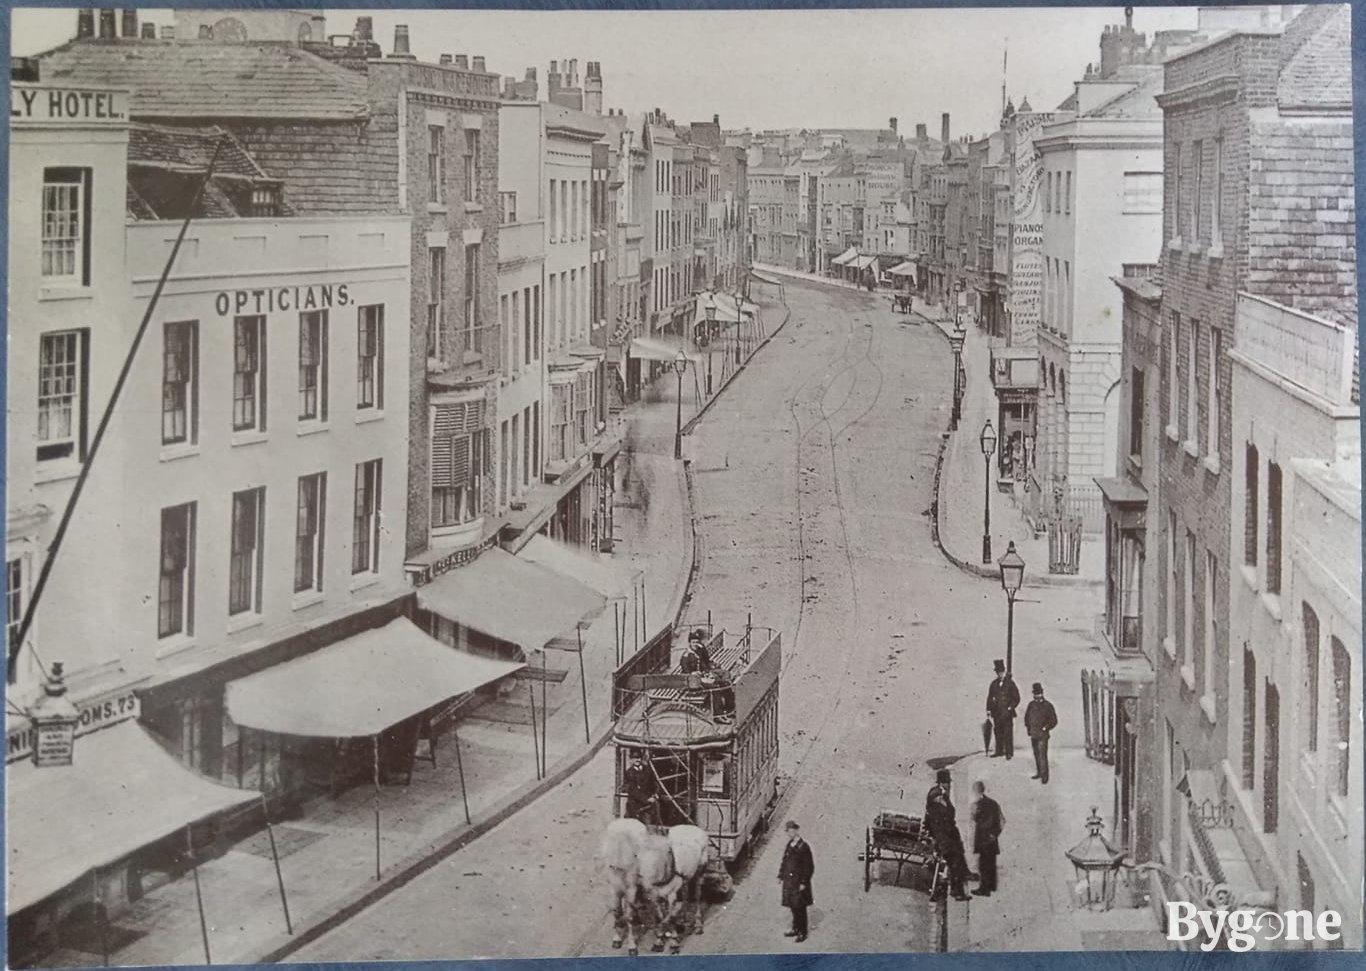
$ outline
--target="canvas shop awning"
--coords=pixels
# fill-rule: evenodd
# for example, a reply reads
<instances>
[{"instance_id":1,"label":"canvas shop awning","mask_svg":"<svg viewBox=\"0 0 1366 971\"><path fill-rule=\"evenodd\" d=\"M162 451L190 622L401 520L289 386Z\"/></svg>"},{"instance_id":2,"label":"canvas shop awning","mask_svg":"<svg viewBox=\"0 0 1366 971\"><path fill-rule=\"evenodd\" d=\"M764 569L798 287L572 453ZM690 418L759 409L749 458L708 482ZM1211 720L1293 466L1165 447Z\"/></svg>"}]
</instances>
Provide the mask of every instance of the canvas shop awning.
<instances>
[{"instance_id":1,"label":"canvas shop awning","mask_svg":"<svg viewBox=\"0 0 1366 971\"><path fill-rule=\"evenodd\" d=\"M527 652L539 650L560 638L572 637L579 625L592 619L605 608L606 597L582 583L496 547L479 555L472 563L444 574L416 591L420 607L485 635L517 645Z\"/></svg>"},{"instance_id":2,"label":"canvas shop awning","mask_svg":"<svg viewBox=\"0 0 1366 971\"><path fill-rule=\"evenodd\" d=\"M511 674L525 665L485 658L441 644L405 618L397 618L381 628L366 631L315 652L227 684L226 695L228 714L237 725L271 733L309 737L346 738L373 736L417 714Z\"/></svg>"},{"instance_id":3,"label":"canvas shop awning","mask_svg":"<svg viewBox=\"0 0 1366 971\"><path fill-rule=\"evenodd\" d=\"M896 276L905 276L914 278L916 274L916 268L914 264L908 261L904 261L888 271L889 275Z\"/></svg>"},{"instance_id":4,"label":"canvas shop awning","mask_svg":"<svg viewBox=\"0 0 1366 971\"><path fill-rule=\"evenodd\" d=\"M856 248L851 247L839 256L830 261L833 265L845 266L858 257L858 253Z\"/></svg>"},{"instance_id":5,"label":"canvas shop awning","mask_svg":"<svg viewBox=\"0 0 1366 971\"><path fill-rule=\"evenodd\" d=\"M259 792L219 786L189 771L158 745L137 722L128 721L81 737L76 744L72 766L38 768L27 761L6 767L8 867L7 915L40 902L91 873L184 828L227 810L261 799Z\"/></svg>"},{"instance_id":6,"label":"canvas shop awning","mask_svg":"<svg viewBox=\"0 0 1366 971\"><path fill-rule=\"evenodd\" d=\"M616 599L626 595L641 572L621 561L570 547L537 533L519 553L518 557L589 587L607 599Z\"/></svg>"},{"instance_id":7,"label":"canvas shop awning","mask_svg":"<svg viewBox=\"0 0 1366 971\"><path fill-rule=\"evenodd\" d=\"M861 270L867 269L876 262L876 256L862 256L856 258L850 265L852 269Z\"/></svg>"},{"instance_id":8,"label":"canvas shop awning","mask_svg":"<svg viewBox=\"0 0 1366 971\"><path fill-rule=\"evenodd\" d=\"M783 283L777 279L766 276L756 271L751 270L750 275L751 279L772 286L782 287Z\"/></svg>"},{"instance_id":9,"label":"canvas shop awning","mask_svg":"<svg viewBox=\"0 0 1366 971\"><path fill-rule=\"evenodd\" d=\"M703 355L689 342L678 342L676 339L672 341L658 337L637 337L632 340L630 346L630 356L636 359L670 363L675 360L681 350L689 361L702 361Z\"/></svg>"}]
</instances>

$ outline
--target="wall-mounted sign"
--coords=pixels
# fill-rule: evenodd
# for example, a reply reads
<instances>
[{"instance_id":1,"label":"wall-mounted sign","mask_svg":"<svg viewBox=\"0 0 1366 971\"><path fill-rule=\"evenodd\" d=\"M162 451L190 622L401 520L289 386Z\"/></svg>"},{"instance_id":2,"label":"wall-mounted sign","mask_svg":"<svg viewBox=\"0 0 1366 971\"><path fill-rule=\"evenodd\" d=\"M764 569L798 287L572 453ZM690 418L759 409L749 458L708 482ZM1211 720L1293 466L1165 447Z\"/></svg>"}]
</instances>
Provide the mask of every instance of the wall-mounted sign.
<instances>
[{"instance_id":1,"label":"wall-mounted sign","mask_svg":"<svg viewBox=\"0 0 1366 971\"><path fill-rule=\"evenodd\" d=\"M348 306L351 302L347 284L320 284L316 285L222 291L215 295L215 308L218 316L239 315L254 315L278 312L317 310Z\"/></svg>"},{"instance_id":2,"label":"wall-mounted sign","mask_svg":"<svg viewBox=\"0 0 1366 971\"><path fill-rule=\"evenodd\" d=\"M137 717L140 710L139 700L134 692L128 691L117 695L78 705L79 719L72 733L73 739L110 725ZM33 755L36 745L40 750L45 742L39 738L34 725L30 724L25 725L22 729L8 734L6 748L6 761L11 762ZM57 745L56 740L48 739L46 744ZM40 751L39 758L44 757Z\"/></svg>"},{"instance_id":3,"label":"wall-mounted sign","mask_svg":"<svg viewBox=\"0 0 1366 971\"><path fill-rule=\"evenodd\" d=\"M12 90L11 119L49 123L88 124L92 122L127 122L127 93L105 90L26 86L17 83Z\"/></svg>"},{"instance_id":4,"label":"wall-mounted sign","mask_svg":"<svg viewBox=\"0 0 1366 971\"><path fill-rule=\"evenodd\" d=\"M73 762L76 724L68 722L55 724L39 724L35 726L34 763L38 768L71 766Z\"/></svg>"}]
</instances>

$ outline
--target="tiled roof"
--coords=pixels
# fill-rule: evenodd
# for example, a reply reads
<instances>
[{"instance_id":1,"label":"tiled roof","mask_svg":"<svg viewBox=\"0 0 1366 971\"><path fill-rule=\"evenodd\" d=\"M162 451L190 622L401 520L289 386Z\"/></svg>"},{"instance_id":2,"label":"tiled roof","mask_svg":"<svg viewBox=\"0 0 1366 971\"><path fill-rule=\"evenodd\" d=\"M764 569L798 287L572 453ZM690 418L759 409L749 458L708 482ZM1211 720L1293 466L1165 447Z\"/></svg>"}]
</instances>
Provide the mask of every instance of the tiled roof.
<instances>
[{"instance_id":1,"label":"tiled roof","mask_svg":"<svg viewBox=\"0 0 1366 971\"><path fill-rule=\"evenodd\" d=\"M143 117L353 119L367 116L367 77L288 44L230 44L136 40L72 41L41 56L44 81L127 89L132 92L132 115Z\"/></svg>"},{"instance_id":2,"label":"tiled roof","mask_svg":"<svg viewBox=\"0 0 1366 971\"><path fill-rule=\"evenodd\" d=\"M1162 112L1154 97L1163 91L1164 84L1164 73L1161 66L1144 68L1141 78L1135 77L1138 82L1135 87L1105 102L1086 113L1085 117L1098 118L1161 119Z\"/></svg>"},{"instance_id":3,"label":"tiled roof","mask_svg":"<svg viewBox=\"0 0 1366 971\"><path fill-rule=\"evenodd\" d=\"M135 123L130 128L128 167L127 215L134 220L183 218L190 210L201 180L221 140L212 179L205 189L193 214L202 218L228 218L250 215L252 190L260 184L271 184L279 193L278 180L272 179L232 135L215 126L181 127ZM293 213L281 200L276 211L281 217Z\"/></svg>"},{"instance_id":4,"label":"tiled roof","mask_svg":"<svg viewBox=\"0 0 1366 971\"><path fill-rule=\"evenodd\" d=\"M1300 45L1298 49L1282 69L1278 84L1278 103L1283 107L1334 106L1350 106L1352 102L1351 10L1348 5L1337 5L1331 12L1307 10L1300 17L1316 14L1323 20Z\"/></svg>"},{"instance_id":5,"label":"tiled roof","mask_svg":"<svg viewBox=\"0 0 1366 971\"><path fill-rule=\"evenodd\" d=\"M219 175L236 175L263 180L270 177L230 134L215 126L179 127L134 122L130 129L128 159L130 165L142 164L153 167L192 172L204 172L214 156L216 143L221 139L223 143L215 164L215 173Z\"/></svg>"}]
</instances>

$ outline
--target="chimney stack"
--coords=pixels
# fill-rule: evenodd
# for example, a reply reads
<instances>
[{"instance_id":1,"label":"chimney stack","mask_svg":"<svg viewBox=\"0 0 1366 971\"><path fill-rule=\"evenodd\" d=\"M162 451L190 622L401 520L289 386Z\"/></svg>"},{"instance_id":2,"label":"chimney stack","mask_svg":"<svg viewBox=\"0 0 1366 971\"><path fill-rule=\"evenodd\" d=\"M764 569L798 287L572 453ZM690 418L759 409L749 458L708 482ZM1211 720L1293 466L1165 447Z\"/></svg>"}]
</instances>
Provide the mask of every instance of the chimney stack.
<instances>
[{"instance_id":1,"label":"chimney stack","mask_svg":"<svg viewBox=\"0 0 1366 971\"><path fill-rule=\"evenodd\" d=\"M455 63L455 67L459 70L469 70L469 60L468 55L462 54L460 55L456 55L454 59Z\"/></svg>"},{"instance_id":2,"label":"chimney stack","mask_svg":"<svg viewBox=\"0 0 1366 971\"><path fill-rule=\"evenodd\" d=\"M439 55L439 65L448 66L453 63L452 55L448 53L443 53Z\"/></svg>"},{"instance_id":3,"label":"chimney stack","mask_svg":"<svg viewBox=\"0 0 1366 971\"><path fill-rule=\"evenodd\" d=\"M95 37L95 13L94 8L79 8L78 16L76 40L87 40Z\"/></svg>"},{"instance_id":4,"label":"chimney stack","mask_svg":"<svg viewBox=\"0 0 1366 971\"><path fill-rule=\"evenodd\" d=\"M1133 6L1127 6L1124 11L1125 15L1125 27L1132 30L1133 18Z\"/></svg>"},{"instance_id":5,"label":"chimney stack","mask_svg":"<svg viewBox=\"0 0 1366 971\"><path fill-rule=\"evenodd\" d=\"M579 87L577 58L569 60L567 72L568 76L566 83L569 87Z\"/></svg>"},{"instance_id":6,"label":"chimney stack","mask_svg":"<svg viewBox=\"0 0 1366 971\"><path fill-rule=\"evenodd\" d=\"M472 61L472 70L481 73L486 73L486 60L484 56L473 56Z\"/></svg>"},{"instance_id":7,"label":"chimney stack","mask_svg":"<svg viewBox=\"0 0 1366 971\"><path fill-rule=\"evenodd\" d=\"M515 88L516 83L514 78L510 76L503 77L503 98L507 100L514 100L516 95Z\"/></svg>"},{"instance_id":8,"label":"chimney stack","mask_svg":"<svg viewBox=\"0 0 1366 971\"><path fill-rule=\"evenodd\" d=\"M924 142L928 140L926 124L921 123L916 125L916 139L920 142Z\"/></svg>"},{"instance_id":9,"label":"chimney stack","mask_svg":"<svg viewBox=\"0 0 1366 971\"><path fill-rule=\"evenodd\" d=\"M889 127L893 134L896 134L898 130L898 119L895 117L890 117L889 120Z\"/></svg>"},{"instance_id":10,"label":"chimney stack","mask_svg":"<svg viewBox=\"0 0 1366 971\"><path fill-rule=\"evenodd\" d=\"M138 37L138 13L136 8L125 8L121 10L122 18L122 35L124 38L133 39Z\"/></svg>"},{"instance_id":11,"label":"chimney stack","mask_svg":"<svg viewBox=\"0 0 1366 971\"><path fill-rule=\"evenodd\" d=\"M156 40L156 25L151 22L143 22L140 27L140 38L146 40Z\"/></svg>"},{"instance_id":12,"label":"chimney stack","mask_svg":"<svg viewBox=\"0 0 1366 971\"><path fill-rule=\"evenodd\" d=\"M601 116L603 112L603 87L600 62L588 61L586 65L582 101L582 108L585 112L597 116Z\"/></svg>"},{"instance_id":13,"label":"chimney stack","mask_svg":"<svg viewBox=\"0 0 1366 971\"><path fill-rule=\"evenodd\" d=\"M373 41L373 18L370 16L358 16L356 21L354 37L359 42L369 42Z\"/></svg>"},{"instance_id":14,"label":"chimney stack","mask_svg":"<svg viewBox=\"0 0 1366 971\"><path fill-rule=\"evenodd\" d=\"M398 58L411 58L409 39L409 25L401 24L395 27L394 43L392 55Z\"/></svg>"},{"instance_id":15,"label":"chimney stack","mask_svg":"<svg viewBox=\"0 0 1366 971\"><path fill-rule=\"evenodd\" d=\"M326 42L327 37L326 28L326 17L320 14L311 16L310 21L310 40L314 42Z\"/></svg>"},{"instance_id":16,"label":"chimney stack","mask_svg":"<svg viewBox=\"0 0 1366 971\"><path fill-rule=\"evenodd\" d=\"M947 146L950 141L950 113L944 112L941 116L941 141Z\"/></svg>"},{"instance_id":17,"label":"chimney stack","mask_svg":"<svg viewBox=\"0 0 1366 971\"><path fill-rule=\"evenodd\" d=\"M101 8L99 12L99 35L100 39L116 39L117 35L116 26L116 11L112 8Z\"/></svg>"}]
</instances>

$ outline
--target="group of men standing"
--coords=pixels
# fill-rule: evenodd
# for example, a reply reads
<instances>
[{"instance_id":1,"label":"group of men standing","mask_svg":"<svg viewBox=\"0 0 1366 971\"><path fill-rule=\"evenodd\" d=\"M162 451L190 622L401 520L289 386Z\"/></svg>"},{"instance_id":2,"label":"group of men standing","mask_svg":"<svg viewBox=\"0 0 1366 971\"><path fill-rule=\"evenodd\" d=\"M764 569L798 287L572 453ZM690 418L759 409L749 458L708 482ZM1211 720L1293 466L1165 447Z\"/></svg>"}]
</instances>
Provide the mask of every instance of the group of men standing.
<instances>
[{"instance_id":1,"label":"group of men standing","mask_svg":"<svg viewBox=\"0 0 1366 971\"><path fill-rule=\"evenodd\" d=\"M952 773L943 767L936 772L936 782L927 795L924 822L939 857L947 871L947 886L937 887L934 897L939 900L950 891L956 900L969 900L964 884L972 877L967 864L964 846L956 821L956 811L951 797ZM971 815L974 826L973 847L979 859L979 885L972 895L989 897L997 888L997 872L996 861L1000 851L999 842L1005 823L1004 814L999 804L986 794L984 782L976 781L973 785L974 801Z\"/></svg>"},{"instance_id":2,"label":"group of men standing","mask_svg":"<svg viewBox=\"0 0 1366 971\"><path fill-rule=\"evenodd\" d=\"M992 735L995 740L994 751L990 751L991 757L1014 758L1013 723L1021 699L1019 691L1003 661L998 659L994 662L995 676L989 687L986 702L987 718L983 725L984 748L991 749ZM1049 780L1048 743L1052 731L1058 725L1055 707L1045 698L1042 684L1035 681L1032 685L1032 700L1026 708L1024 720L1035 758L1036 772L1033 778L1046 785Z\"/></svg>"}]
</instances>

